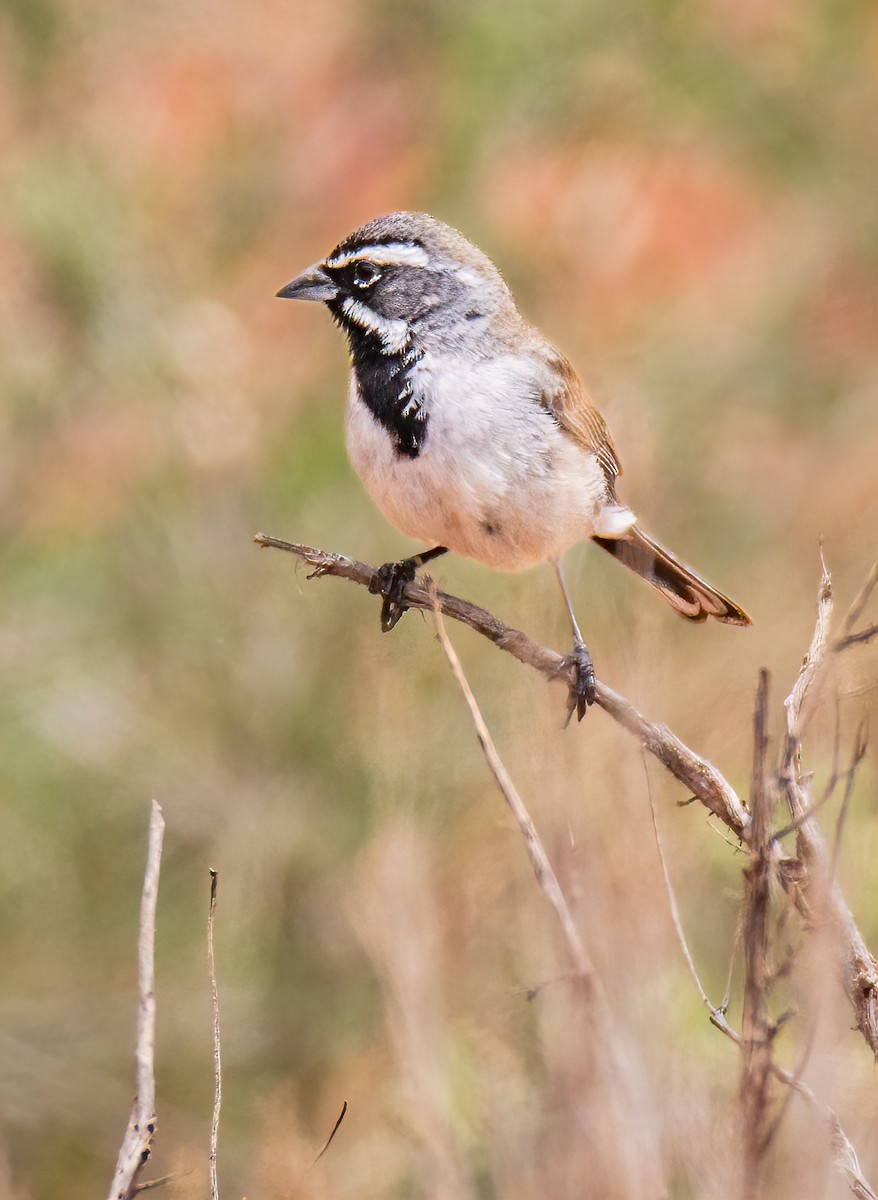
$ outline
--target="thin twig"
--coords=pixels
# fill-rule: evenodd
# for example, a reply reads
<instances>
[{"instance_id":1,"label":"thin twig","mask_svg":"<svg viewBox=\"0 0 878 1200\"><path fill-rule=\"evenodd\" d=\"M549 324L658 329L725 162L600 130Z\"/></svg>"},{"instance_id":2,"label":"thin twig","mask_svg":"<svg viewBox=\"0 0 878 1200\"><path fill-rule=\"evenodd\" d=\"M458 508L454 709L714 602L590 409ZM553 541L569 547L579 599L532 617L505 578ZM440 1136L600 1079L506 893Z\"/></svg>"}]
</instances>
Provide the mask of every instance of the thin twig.
<instances>
[{"instance_id":1,"label":"thin twig","mask_svg":"<svg viewBox=\"0 0 878 1200\"><path fill-rule=\"evenodd\" d=\"M815 1011L812 1016L804 1048L795 1071L790 1073L792 1077L789 1086L771 1123L766 1134L766 1145L770 1144L782 1124L790 1105L793 1094L798 1089L812 1055L816 1040L819 1018L819 1011Z\"/></svg>"},{"instance_id":2,"label":"thin twig","mask_svg":"<svg viewBox=\"0 0 878 1200\"><path fill-rule=\"evenodd\" d=\"M557 914L572 962L577 973L583 977L593 975L593 969L562 890L530 815L497 751L453 646L449 640L438 604L434 609L434 617L437 634L454 676L467 703L483 753L501 792L525 840L529 858L538 884Z\"/></svg>"},{"instance_id":3,"label":"thin twig","mask_svg":"<svg viewBox=\"0 0 878 1200\"><path fill-rule=\"evenodd\" d=\"M785 766L792 770L794 759L798 753L804 722L804 703L814 686L822 668L828 641L833 607L831 579L824 563L818 597L818 613L811 644L790 694L785 701L788 727L788 739L785 749Z\"/></svg>"},{"instance_id":4,"label":"thin twig","mask_svg":"<svg viewBox=\"0 0 878 1200\"><path fill-rule=\"evenodd\" d=\"M773 840L779 842L797 830L829 801L834 793L840 777L839 766L841 738L841 709L840 698L836 694L835 701L835 717L833 741L832 767L829 779L819 800L813 803L810 807L781 829L773 834Z\"/></svg>"},{"instance_id":5,"label":"thin twig","mask_svg":"<svg viewBox=\"0 0 878 1200\"><path fill-rule=\"evenodd\" d=\"M847 779L844 794L837 818L834 839L829 861L829 868L830 880L834 881L836 873L842 833L858 768L865 756L868 746L867 722L864 717L857 729L851 763L847 772Z\"/></svg>"},{"instance_id":6,"label":"thin twig","mask_svg":"<svg viewBox=\"0 0 878 1200\"><path fill-rule=\"evenodd\" d=\"M834 642L832 648L834 652L840 652L855 645L868 643L878 635L878 624L874 624L857 632L845 635Z\"/></svg>"},{"instance_id":7,"label":"thin twig","mask_svg":"<svg viewBox=\"0 0 878 1200\"><path fill-rule=\"evenodd\" d=\"M848 635L852 633L854 626L862 614L873 592L878 584L878 560L873 564L863 584L851 604L844 620L843 625L844 634ZM874 628L878 632L878 625Z\"/></svg>"},{"instance_id":8,"label":"thin twig","mask_svg":"<svg viewBox=\"0 0 878 1200\"><path fill-rule=\"evenodd\" d=\"M146 868L142 890L138 950L138 981L139 999L136 1040L136 1093L128 1128L120 1150L109 1194L109 1200L131 1200L137 1189L137 1178L150 1155L156 1128L154 1060L156 1003L154 957L156 909L164 825L160 805L153 799L151 806Z\"/></svg>"},{"instance_id":9,"label":"thin twig","mask_svg":"<svg viewBox=\"0 0 878 1200\"><path fill-rule=\"evenodd\" d=\"M820 799L801 812L798 816L772 835L772 840L779 843L788 836L797 831L819 811L826 805L831 797L831 791L826 790Z\"/></svg>"},{"instance_id":10,"label":"thin twig","mask_svg":"<svg viewBox=\"0 0 878 1200\"><path fill-rule=\"evenodd\" d=\"M218 873L209 867L210 881L210 895L207 932L208 960L212 1003L213 1023L213 1050L215 1081L215 1092L211 1131L209 1159L210 1173L211 1200L218 1200L217 1162L218 1134L222 1094L221 1083L220 1029L218 992L215 962L213 934L218 884Z\"/></svg>"},{"instance_id":11,"label":"thin twig","mask_svg":"<svg viewBox=\"0 0 878 1200\"><path fill-rule=\"evenodd\" d=\"M347 1112L348 1104L344 1099L341 1111L323 1147L314 1160L313 1166L321 1159L329 1148Z\"/></svg>"},{"instance_id":12,"label":"thin twig","mask_svg":"<svg viewBox=\"0 0 878 1200\"><path fill-rule=\"evenodd\" d=\"M722 1002L720 1008L724 1013L728 1010L733 982L735 968L740 950L743 934L743 913L739 907L734 932Z\"/></svg>"},{"instance_id":13,"label":"thin twig","mask_svg":"<svg viewBox=\"0 0 878 1200\"><path fill-rule=\"evenodd\" d=\"M136 1184L134 1191L134 1195L140 1195L140 1193L162 1187L186 1174L191 1172L174 1172Z\"/></svg>"},{"instance_id":14,"label":"thin twig","mask_svg":"<svg viewBox=\"0 0 878 1200\"><path fill-rule=\"evenodd\" d=\"M655 839L658 852L672 919L674 926L687 966L702 1000L713 1016L720 1012L711 1003L702 985L689 949L683 930L675 894L670 878L658 825L656 810L648 767L644 756L643 762L647 785L647 790Z\"/></svg>"},{"instance_id":15,"label":"thin twig","mask_svg":"<svg viewBox=\"0 0 878 1200\"><path fill-rule=\"evenodd\" d=\"M664 726L648 721L633 705L600 681L597 685L597 705L638 738L644 748L654 756L713 814L719 817L736 838L748 840L750 815L730 784L714 766L693 752ZM572 668L565 667L561 655L509 626L485 610L444 592L435 593L414 582L404 588L404 601L411 607L429 611L438 606L443 615L467 625L512 656L549 678L571 684ZM860 1031L878 1057L878 967L869 953L838 887L832 888L827 903L831 919L837 927L837 943L843 963L843 983ZM378 582L377 569L342 555L260 534L253 539L260 545L290 552L313 569L309 577L334 575L367 587ZM813 920L813 908L807 897L813 855L787 856L776 846L776 864L783 883L805 922ZM804 846L813 846L819 835L815 822L807 819L798 834L808 836ZM806 803L790 815L794 818L810 806Z\"/></svg>"},{"instance_id":16,"label":"thin twig","mask_svg":"<svg viewBox=\"0 0 878 1200\"><path fill-rule=\"evenodd\" d=\"M849 1188L858 1200L878 1200L868 1180L863 1176L855 1150L840 1124L836 1114L829 1106L820 1101L811 1088L790 1072L772 1060L771 1072L778 1080L803 1097L806 1101L826 1122L830 1130L835 1166L846 1175ZM728 1038L743 1048L744 1040L733 1028L727 1026L723 1030Z\"/></svg>"}]
</instances>

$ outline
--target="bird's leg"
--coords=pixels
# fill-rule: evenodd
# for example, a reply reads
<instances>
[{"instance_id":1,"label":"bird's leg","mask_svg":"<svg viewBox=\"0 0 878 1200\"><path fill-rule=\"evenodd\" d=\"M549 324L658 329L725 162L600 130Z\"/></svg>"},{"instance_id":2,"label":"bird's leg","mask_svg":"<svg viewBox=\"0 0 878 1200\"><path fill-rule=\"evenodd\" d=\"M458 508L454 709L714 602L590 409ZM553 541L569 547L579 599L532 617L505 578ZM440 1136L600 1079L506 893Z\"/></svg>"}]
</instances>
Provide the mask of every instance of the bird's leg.
<instances>
[{"instance_id":1,"label":"bird's leg","mask_svg":"<svg viewBox=\"0 0 878 1200\"><path fill-rule=\"evenodd\" d=\"M596 676L590 655L578 626L562 573L560 562L554 562L553 566L564 597L571 623L574 641L573 652L564 659L562 664L565 668L573 666L575 674L570 690L568 717L568 724L575 710L579 721L584 717L587 707L596 701Z\"/></svg>"},{"instance_id":2,"label":"bird's leg","mask_svg":"<svg viewBox=\"0 0 878 1200\"><path fill-rule=\"evenodd\" d=\"M381 613L381 631L388 632L393 629L408 608L403 599L406 584L414 581L418 569L426 563L446 553L447 547L437 546L412 557L396 562L386 563L379 568L368 590L374 594L380 594L383 598Z\"/></svg>"}]
</instances>

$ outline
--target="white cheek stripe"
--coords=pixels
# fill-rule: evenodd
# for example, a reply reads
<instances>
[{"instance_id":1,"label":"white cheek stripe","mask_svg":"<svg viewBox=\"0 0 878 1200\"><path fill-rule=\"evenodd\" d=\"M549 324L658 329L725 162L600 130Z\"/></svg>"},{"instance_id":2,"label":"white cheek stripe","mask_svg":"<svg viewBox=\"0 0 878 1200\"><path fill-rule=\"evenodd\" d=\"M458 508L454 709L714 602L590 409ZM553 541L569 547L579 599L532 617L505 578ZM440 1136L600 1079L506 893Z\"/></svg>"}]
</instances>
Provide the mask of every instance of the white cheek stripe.
<instances>
[{"instance_id":1,"label":"white cheek stripe","mask_svg":"<svg viewBox=\"0 0 878 1200\"><path fill-rule=\"evenodd\" d=\"M396 320L383 317L376 313L354 297L348 296L343 301L341 307L343 312L350 320L361 328L373 333L379 337L386 353L399 354L409 342L409 329L405 320Z\"/></svg>"},{"instance_id":2,"label":"white cheek stripe","mask_svg":"<svg viewBox=\"0 0 878 1200\"><path fill-rule=\"evenodd\" d=\"M425 267L429 260L427 253L422 247L405 243L393 243L381 245L365 246L353 251L338 254L326 260L326 266L333 268L343 267L358 261L366 260L378 266L403 264L421 267Z\"/></svg>"}]
</instances>

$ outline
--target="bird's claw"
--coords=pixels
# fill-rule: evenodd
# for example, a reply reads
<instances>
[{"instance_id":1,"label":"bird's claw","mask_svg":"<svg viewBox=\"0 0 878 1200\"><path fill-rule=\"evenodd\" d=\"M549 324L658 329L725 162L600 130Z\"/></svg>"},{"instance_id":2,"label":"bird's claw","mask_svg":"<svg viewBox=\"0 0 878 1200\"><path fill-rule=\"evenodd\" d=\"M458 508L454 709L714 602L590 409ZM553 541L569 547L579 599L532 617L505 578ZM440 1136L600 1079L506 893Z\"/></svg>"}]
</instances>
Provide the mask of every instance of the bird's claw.
<instances>
[{"instance_id":1,"label":"bird's claw","mask_svg":"<svg viewBox=\"0 0 878 1200\"><path fill-rule=\"evenodd\" d=\"M404 600L405 586L415 580L418 563L410 558L399 562L384 564L378 569L369 586L369 591L373 594L381 595L383 599L380 619L382 631L387 633L394 628L409 607Z\"/></svg>"},{"instance_id":2,"label":"bird's claw","mask_svg":"<svg viewBox=\"0 0 878 1200\"><path fill-rule=\"evenodd\" d=\"M570 685L567 725L575 712L579 722L583 719L588 706L594 704L597 697L596 676L593 664L589 652L584 644L576 644L571 654L562 659L561 669L566 670L572 668L575 675Z\"/></svg>"}]
</instances>

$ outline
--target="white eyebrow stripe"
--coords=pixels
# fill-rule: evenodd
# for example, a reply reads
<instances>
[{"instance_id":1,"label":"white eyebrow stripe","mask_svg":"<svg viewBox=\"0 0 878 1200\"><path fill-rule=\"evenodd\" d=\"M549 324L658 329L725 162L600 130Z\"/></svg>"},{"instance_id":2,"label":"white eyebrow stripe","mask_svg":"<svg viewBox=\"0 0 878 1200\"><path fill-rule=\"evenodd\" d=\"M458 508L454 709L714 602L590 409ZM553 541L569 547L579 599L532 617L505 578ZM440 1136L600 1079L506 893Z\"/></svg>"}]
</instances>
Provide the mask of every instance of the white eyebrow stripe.
<instances>
[{"instance_id":1,"label":"white eyebrow stripe","mask_svg":"<svg viewBox=\"0 0 878 1200\"><path fill-rule=\"evenodd\" d=\"M356 250L338 254L326 260L326 266L332 268L343 267L362 260L366 260L380 266L405 264L424 268L428 264L429 258L425 250L421 246L405 243L390 243L381 245L363 246Z\"/></svg>"},{"instance_id":2,"label":"white eyebrow stripe","mask_svg":"<svg viewBox=\"0 0 878 1200\"><path fill-rule=\"evenodd\" d=\"M350 320L361 328L375 334L381 341L385 351L390 354L399 354L409 342L409 330L407 322L383 317L352 296L346 296L341 306L343 312Z\"/></svg>"}]
</instances>

